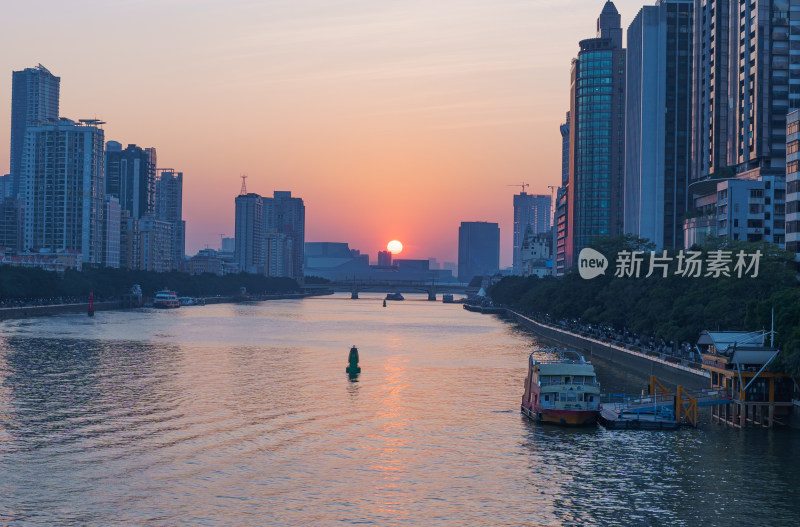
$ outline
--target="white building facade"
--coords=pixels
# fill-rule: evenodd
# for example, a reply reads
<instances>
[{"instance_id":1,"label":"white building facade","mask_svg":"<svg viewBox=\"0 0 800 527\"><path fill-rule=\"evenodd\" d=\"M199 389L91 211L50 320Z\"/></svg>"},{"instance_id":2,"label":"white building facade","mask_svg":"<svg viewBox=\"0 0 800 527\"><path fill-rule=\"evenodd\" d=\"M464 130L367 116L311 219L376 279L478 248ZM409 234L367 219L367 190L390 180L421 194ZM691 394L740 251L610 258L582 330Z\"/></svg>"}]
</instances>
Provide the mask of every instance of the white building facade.
<instances>
[{"instance_id":1,"label":"white building facade","mask_svg":"<svg viewBox=\"0 0 800 527\"><path fill-rule=\"evenodd\" d=\"M56 122L27 127L22 159L23 180L25 184L25 212L23 250L28 251L48 251L67 250L80 252L82 264L102 264L104 195L103 168L104 131L97 125L102 123L92 121L76 122L63 118Z\"/></svg>"}]
</instances>

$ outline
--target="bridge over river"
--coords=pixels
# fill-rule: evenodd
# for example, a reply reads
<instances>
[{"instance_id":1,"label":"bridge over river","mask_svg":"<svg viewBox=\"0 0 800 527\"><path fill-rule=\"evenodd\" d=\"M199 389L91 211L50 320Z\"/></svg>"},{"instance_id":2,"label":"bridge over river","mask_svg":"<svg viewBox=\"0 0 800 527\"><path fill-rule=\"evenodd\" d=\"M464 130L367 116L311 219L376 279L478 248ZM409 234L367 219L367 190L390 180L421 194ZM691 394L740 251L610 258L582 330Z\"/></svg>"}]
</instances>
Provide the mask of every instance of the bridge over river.
<instances>
[{"instance_id":1,"label":"bridge over river","mask_svg":"<svg viewBox=\"0 0 800 527\"><path fill-rule=\"evenodd\" d=\"M302 286L305 291L311 291L329 289L339 292L351 292L351 298L357 299L360 292L401 293L427 293L429 301L435 301L437 294L463 294L467 295L476 293L479 289L462 283L452 283L429 281L397 280L357 280L335 281L324 284L306 284Z\"/></svg>"}]
</instances>

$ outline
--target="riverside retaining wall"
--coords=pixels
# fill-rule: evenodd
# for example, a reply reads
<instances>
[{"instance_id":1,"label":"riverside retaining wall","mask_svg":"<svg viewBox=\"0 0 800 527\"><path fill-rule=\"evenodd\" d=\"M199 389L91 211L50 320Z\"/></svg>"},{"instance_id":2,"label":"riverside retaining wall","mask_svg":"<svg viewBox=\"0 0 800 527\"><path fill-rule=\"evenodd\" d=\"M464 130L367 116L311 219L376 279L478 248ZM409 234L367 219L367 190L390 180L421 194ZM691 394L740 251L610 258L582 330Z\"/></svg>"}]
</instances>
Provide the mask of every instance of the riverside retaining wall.
<instances>
[{"instance_id":1,"label":"riverside retaining wall","mask_svg":"<svg viewBox=\"0 0 800 527\"><path fill-rule=\"evenodd\" d=\"M88 313L89 303L77 303L75 304L63 304L40 306L27 306L8 308L0 308L0 320L47 316L71 313ZM123 308L122 301L112 301L108 302L95 302L94 307L95 311L101 311L119 309Z\"/></svg>"},{"instance_id":2,"label":"riverside retaining wall","mask_svg":"<svg viewBox=\"0 0 800 527\"><path fill-rule=\"evenodd\" d=\"M596 356L621 368L647 376L654 375L663 383L683 386L690 389L705 388L709 386L710 381L708 372L683 364L674 363L659 357L652 356L593 338L580 335L558 328L540 323L508 308L507 316L523 327L546 339L566 348L584 352L590 357Z\"/></svg>"}]
</instances>

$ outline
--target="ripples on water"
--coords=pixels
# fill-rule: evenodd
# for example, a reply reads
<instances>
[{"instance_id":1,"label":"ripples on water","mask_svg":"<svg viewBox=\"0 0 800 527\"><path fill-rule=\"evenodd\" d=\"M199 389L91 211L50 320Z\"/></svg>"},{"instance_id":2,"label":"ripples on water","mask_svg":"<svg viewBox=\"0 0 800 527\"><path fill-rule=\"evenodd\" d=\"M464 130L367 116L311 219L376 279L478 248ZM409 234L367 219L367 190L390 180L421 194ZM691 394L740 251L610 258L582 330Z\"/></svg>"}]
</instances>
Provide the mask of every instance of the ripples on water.
<instances>
[{"instance_id":1,"label":"ripples on water","mask_svg":"<svg viewBox=\"0 0 800 527\"><path fill-rule=\"evenodd\" d=\"M310 525L352 524L403 525L528 525L591 524L614 525L726 525L751 523L756 510L762 524L798 524L798 438L785 431L732 431L712 425L672 432L607 432L601 429L564 429L530 423L518 411L532 337L493 317L464 312L459 306L411 300L381 308L378 296L357 301L336 297L245 305L217 305L162 312L98 312L93 320L79 315L3 322L0 349L0 523L53 524L237 524ZM351 344L359 346L363 374L351 383L343 372ZM628 384L631 377L598 367L603 384Z\"/></svg>"}]
</instances>

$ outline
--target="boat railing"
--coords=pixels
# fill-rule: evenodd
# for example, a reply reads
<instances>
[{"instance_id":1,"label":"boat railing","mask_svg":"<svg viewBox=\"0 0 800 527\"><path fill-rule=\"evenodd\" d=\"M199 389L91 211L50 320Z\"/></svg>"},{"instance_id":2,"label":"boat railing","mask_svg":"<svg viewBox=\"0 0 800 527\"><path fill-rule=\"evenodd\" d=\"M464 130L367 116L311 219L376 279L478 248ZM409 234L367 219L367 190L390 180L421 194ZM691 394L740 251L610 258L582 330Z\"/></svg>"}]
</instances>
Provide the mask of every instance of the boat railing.
<instances>
[{"instance_id":1,"label":"boat railing","mask_svg":"<svg viewBox=\"0 0 800 527\"><path fill-rule=\"evenodd\" d=\"M601 406L601 402L540 402L539 408L547 410L568 410L589 411L600 410Z\"/></svg>"},{"instance_id":2,"label":"boat railing","mask_svg":"<svg viewBox=\"0 0 800 527\"><path fill-rule=\"evenodd\" d=\"M594 386L599 387L600 383L595 380L589 381L576 381L566 382L559 380L549 380L541 381L540 379L539 384L541 386L566 385L571 385Z\"/></svg>"},{"instance_id":3,"label":"boat railing","mask_svg":"<svg viewBox=\"0 0 800 527\"><path fill-rule=\"evenodd\" d=\"M564 359L547 359L541 360L530 358L534 364L592 364L589 362L584 360Z\"/></svg>"}]
</instances>

